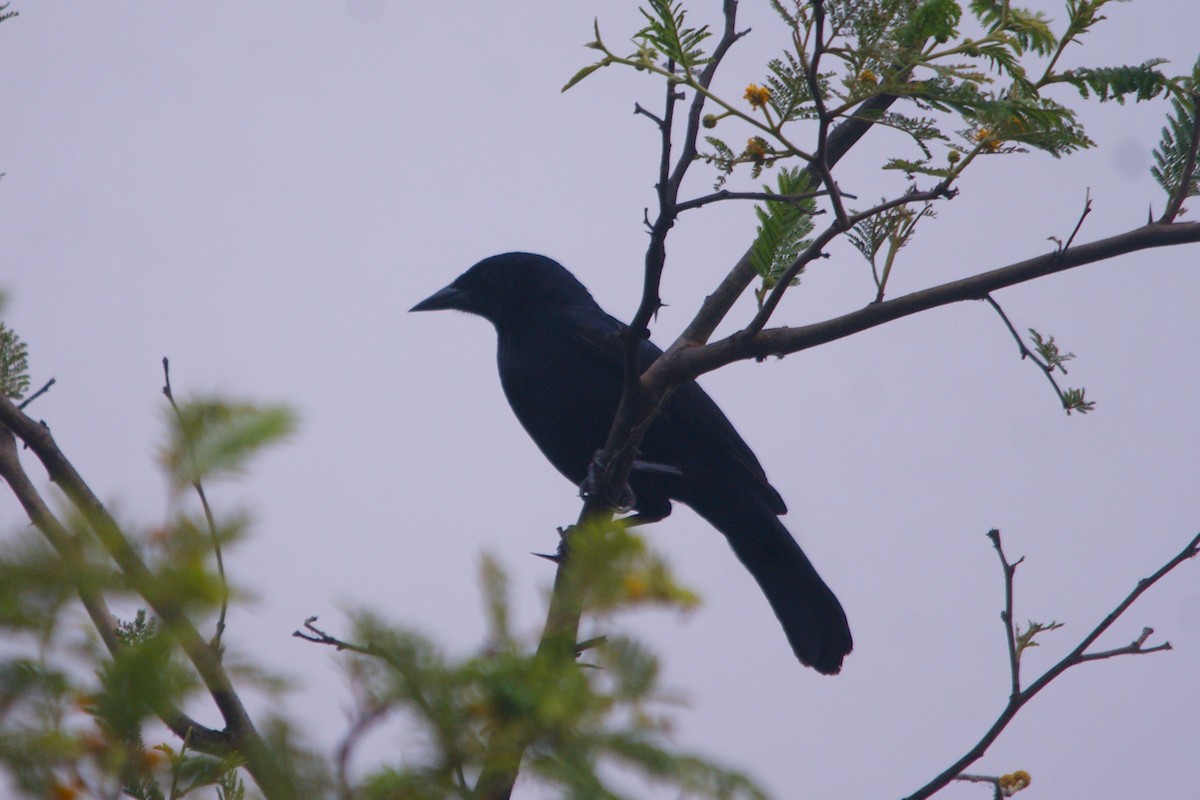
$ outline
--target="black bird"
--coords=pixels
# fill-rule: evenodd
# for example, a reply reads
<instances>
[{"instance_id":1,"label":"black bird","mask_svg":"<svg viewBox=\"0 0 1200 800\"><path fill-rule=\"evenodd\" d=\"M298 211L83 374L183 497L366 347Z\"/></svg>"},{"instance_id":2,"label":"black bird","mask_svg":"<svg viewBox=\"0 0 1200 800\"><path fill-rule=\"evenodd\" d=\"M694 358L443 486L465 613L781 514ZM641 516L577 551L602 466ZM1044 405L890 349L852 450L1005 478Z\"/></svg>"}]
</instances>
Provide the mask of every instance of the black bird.
<instances>
[{"instance_id":1,"label":"black bird","mask_svg":"<svg viewBox=\"0 0 1200 800\"><path fill-rule=\"evenodd\" d=\"M514 413L549 461L576 486L584 482L595 452L603 446L620 400L623 377L622 345L616 334L624 327L596 304L586 288L566 269L548 257L527 253L508 253L484 259L435 294L413 307L412 311L452 309L480 315L494 324L498 337L498 366L502 386ZM643 522L664 518L671 512L671 499L684 502L721 532L761 587L799 660L825 674L836 674L853 644L844 610L777 516L787 511L779 493L770 485L758 460L711 398L693 381L676 388L644 437L629 484L636 498L634 508ZM643 371L662 351L646 340L640 345Z\"/></svg>"}]
</instances>

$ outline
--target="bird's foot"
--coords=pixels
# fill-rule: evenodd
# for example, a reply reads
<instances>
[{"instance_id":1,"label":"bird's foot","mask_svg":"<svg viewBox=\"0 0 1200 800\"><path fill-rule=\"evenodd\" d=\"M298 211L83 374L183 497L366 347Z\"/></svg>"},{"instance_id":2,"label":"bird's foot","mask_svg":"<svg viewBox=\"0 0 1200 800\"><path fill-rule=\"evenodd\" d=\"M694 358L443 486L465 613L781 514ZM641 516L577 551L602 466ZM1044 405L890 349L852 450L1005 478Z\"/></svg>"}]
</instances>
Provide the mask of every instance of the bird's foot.
<instances>
[{"instance_id":1,"label":"bird's foot","mask_svg":"<svg viewBox=\"0 0 1200 800\"><path fill-rule=\"evenodd\" d=\"M579 495L586 502L597 498L598 494L597 488L601 474L606 468L598 453L589 464L587 474L579 489ZM637 503L637 498L630 485L626 484L622 487L620 495L615 504L614 510L620 513L632 510Z\"/></svg>"}]
</instances>

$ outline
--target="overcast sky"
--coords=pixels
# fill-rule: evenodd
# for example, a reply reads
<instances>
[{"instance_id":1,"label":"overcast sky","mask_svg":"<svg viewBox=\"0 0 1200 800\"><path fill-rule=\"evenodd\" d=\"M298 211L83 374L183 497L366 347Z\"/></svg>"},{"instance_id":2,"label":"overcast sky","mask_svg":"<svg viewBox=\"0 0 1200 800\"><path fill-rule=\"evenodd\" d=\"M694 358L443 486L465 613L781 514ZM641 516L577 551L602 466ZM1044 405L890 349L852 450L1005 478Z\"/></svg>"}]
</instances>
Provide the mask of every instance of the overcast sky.
<instances>
[{"instance_id":1,"label":"overcast sky","mask_svg":"<svg viewBox=\"0 0 1200 800\"><path fill-rule=\"evenodd\" d=\"M343 609L369 606L465 652L484 629L476 575L480 554L492 552L511 570L520 628L535 635L552 568L527 553L549 550L580 507L573 488L547 464L511 415L496 379L493 332L483 320L448 314L406 315L405 310L484 256L517 248L548 254L571 268L611 314L627 319L639 300L643 209L653 202L657 134L632 104L659 105L660 88L644 75L604 70L564 95L559 87L596 54L584 48L595 16L614 47L639 24L634 4L536 3L76 3L14 2L21 15L0 27L0 288L9 295L4 318L29 342L34 382L59 381L33 408L101 497L144 531L164 520L167 487L154 457L163 430L160 358L171 357L175 389L291 403L303 420L297 437L258 461L245 481L209 489L219 510L253 509L254 537L226 556L232 581L257 593L230 614L229 647L296 679L291 711L323 749L337 741L348 699L336 654L289 637L313 613L334 633L346 633ZM676 713L678 742L751 772L781 797L897 797L915 789L971 747L1002 707L1008 691L1000 569L984 532L998 526L1019 568L1016 618L1066 623L1023 661L1029 679L1059 659L1137 583L1178 551L1200 526L1197 485L1200 247L1139 253L997 293L1018 329L1036 327L1078 355L1066 384L1086 387L1096 413L1065 417L1043 375L1020 357L1002 322L981 302L934 310L782 361L734 366L702 381L754 449L791 510L785 520L846 606L857 645L838 678L799 668L762 596L719 536L684 507L647 533L706 602L690 617L655 612L620 620L663 655L666 684L689 701ZM1099 645L1121 647L1150 625L1175 651L1083 666L1033 701L973 773L1032 772L1031 797L1193 797L1200 778L1200 564L1188 564L1139 602ZM1133 228L1165 204L1147 169L1167 104L1090 107L1084 117L1098 148L1062 162L1041 154L985 160L903 254L892 283L892 296L1045 252L1074 228L1089 188L1095 204L1079 242ZM655 340L666 345L753 236L748 205L693 212L674 231ZM1200 36L1194 0L1143 0L1106 9L1110 19L1069 55L1069 65L1136 63L1161 55L1177 73L1190 68ZM849 247L836 246L781 307L777 322L801 325L861 307L874 295L869 268ZM763 4L746 0L742 18L755 30L731 55L718 90L737 98L782 40ZM866 202L902 188L903 178L877 169L903 143L877 131L844 164L840 185ZM10 531L23 520L11 496L0 493L0 522ZM697 18L716 23L717 2L693 3ZM944 797L984 798L985 788L959 785Z\"/></svg>"}]
</instances>

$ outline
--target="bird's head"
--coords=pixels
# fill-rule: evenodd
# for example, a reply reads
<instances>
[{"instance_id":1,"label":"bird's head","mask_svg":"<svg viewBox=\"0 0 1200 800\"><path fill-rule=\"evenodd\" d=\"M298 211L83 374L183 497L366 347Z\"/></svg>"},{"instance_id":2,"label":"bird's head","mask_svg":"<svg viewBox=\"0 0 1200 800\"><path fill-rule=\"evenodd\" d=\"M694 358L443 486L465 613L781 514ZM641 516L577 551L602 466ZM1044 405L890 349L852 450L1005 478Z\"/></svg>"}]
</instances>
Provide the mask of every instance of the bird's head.
<instances>
[{"instance_id":1,"label":"bird's head","mask_svg":"<svg viewBox=\"0 0 1200 800\"><path fill-rule=\"evenodd\" d=\"M452 309L479 315L491 321L499 330L514 321L518 321L533 311L594 303L586 288L567 270L551 258L530 253L514 252L489 257L477 263L447 286L414 306L411 311Z\"/></svg>"}]
</instances>

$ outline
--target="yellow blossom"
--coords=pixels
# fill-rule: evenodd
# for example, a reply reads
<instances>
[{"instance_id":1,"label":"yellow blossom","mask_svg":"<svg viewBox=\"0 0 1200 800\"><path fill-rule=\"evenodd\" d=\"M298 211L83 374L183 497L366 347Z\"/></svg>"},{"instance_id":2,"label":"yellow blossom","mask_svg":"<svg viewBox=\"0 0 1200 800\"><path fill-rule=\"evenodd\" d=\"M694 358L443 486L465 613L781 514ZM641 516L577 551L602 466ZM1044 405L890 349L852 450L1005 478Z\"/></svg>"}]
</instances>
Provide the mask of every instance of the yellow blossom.
<instances>
[{"instance_id":1,"label":"yellow blossom","mask_svg":"<svg viewBox=\"0 0 1200 800\"><path fill-rule=\"evenodd\" d=\"M985 127L980 127L974 135L974 140L978 142L989 152L995 152L999 150L1002 144L1002 140L994 137L992 131Z\"/></svg>"},{"instance_id":2,"label":"yellow blossom","mask_svg":"<svg viewBox=\"0 0 1200 800\"><path fill-rule=\"evenodd\" d=\"M748 140L744 154L748 158L755 163L761 164L765 160L767 153L767 149L766 142L760 137L753 137Z\"/></svg>"},{"instance_id":3,"label":"yellow blossom","mask_svg":"<svg viewBox=\"0 0 1200 800\"><path fill-rule=\"evenodd\" d=\"M750 104L752 108L757 109L765 108L770 98L770 90L765 87L761 87L755 84L750 84L746 89L744 97Z\"/></svg>"},{"instance_id":4,"label":"yellow blossom","mask_svg":"<svg viewBox=\"0 0 1200 800\"><path fill-rule=\"evenodd\" d=\"M878 78L872 70L868 69L863 69L858 76L858 80L863 83L871 85L876 85L878 82Z\"/></svg>"},{"instance_id":5,"label":"yellow blossom","mask_svg":"<svg viewBox=\"0 0 1200 800\"><path fill-rule=\"evenodd\" d=\"M1031 777L1027 771L1019 770L1012 773L1001 776L998 780L999 787L1002 793L1005 797L1009 797L1018 792L1028 787L1031 782Z\"/></svg>"}]
</instances>

